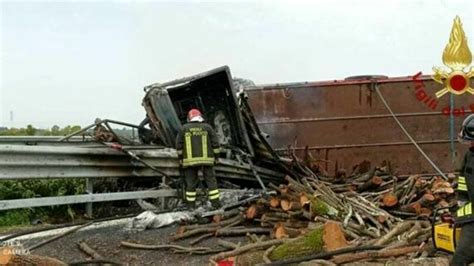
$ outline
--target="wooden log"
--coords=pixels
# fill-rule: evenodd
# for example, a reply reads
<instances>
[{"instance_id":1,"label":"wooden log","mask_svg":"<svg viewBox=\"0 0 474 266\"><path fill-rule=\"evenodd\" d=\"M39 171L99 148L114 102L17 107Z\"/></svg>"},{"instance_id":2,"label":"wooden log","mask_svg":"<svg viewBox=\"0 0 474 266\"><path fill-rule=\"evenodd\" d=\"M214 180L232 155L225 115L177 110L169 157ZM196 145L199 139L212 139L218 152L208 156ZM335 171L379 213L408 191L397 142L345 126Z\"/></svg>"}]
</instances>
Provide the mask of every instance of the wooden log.
<instances>
[{"instance_id":1,"label":"wooden log","mask_svg":"<svg viewBox=\"0 0 474 266\"><path fill-rule=\"evenodd\" d=\"M431 194L424 194L417 202L419 203L421 207L426 207L424 208L431 207L435 204L435 197Z\"/></svg>"},{"instance_id":2,"label":"wooden log","mask_svg":"<svg viewBox=\"0 0 474 266\"><path fill-rule=\"evenodd\" d=\"M49 238L31 246L28 248L30 251L40 247L49 243L57 240L58 239L73 233L88 226L93 224L95 222L93 221L92 221L85 224L74 227L73 228L63 232L50 238Z\"/></svg>"},{"instance_id":3,"label":"wooden log","mask_svg":"<svg viewBox=\"0 0 474 266\"><path fill-rule=\"evenodd\" d=\"M255 228L229 228L221 230L216 231L215 236L227 236L246 235L247 233L262 234L269 234L271 233L271 229L267 228L262 228L259 227Z\"/></svg>"},{"instance_id":4,"label":"wooden log","mask_svg":"<svg viewBox=\"0 0 474 266\"><path fill-rule=\"evenodd\" d=\"M193 230L198 228L211 227L220 227L232 223L237 219L241 219L243 217L240 212L237 215L229 217L219 222L212 223L198 224L192 224L180 226L177 231L176 234L181 234L187 231Z\"/></svg>"},{"instance_id":5,"label":"wooden log","mask_svg":"<svg viewBox=\"0 0 474 266\"><path fill-rule=\"evenodd\" d=\"M286 177L285 175L285 179L289 184L293 190L299 193L304 192L312 192L308 189L310 188L305 187L305 186L289 176L288 174Z\"/></svg>"},{"instance_id":6,"label":"wooden log","mask_svg":"<svg viewBox=\"0 0 474 266\"><path fill-rule=\"evenodd\" d=\"M15 247L4 246L0 248L1 255L0 258L0 265L27 265L50 266L64 266L68 264L57 259L49 257L29 254L22 255L20 254L15 254Z\"/></svg>"},{"instance_id":7,"label":"wooden log","mask_svg":"<svg viewBox=\"0 0 474 266\"><path fill-rule=\"evenodd\" d=\"M323 242L324 240L325 245L324 247L325 251L331 251L347 247L348 243L344 235L344 233L338 224L334 222L329 222L325 224L325 225L323 237Z\"/></svg>"},{"instance_id":8,"label":"wooden log","mask_svg":"<svg viewBox=\"0 0 474 266\"><path fill-rule=\"evenodd\" d=\"M262 214L266 212L266 206L261 204L253 204L246 210L245 215L246 219L251 220L257 218L259 218Z\"/></svg>"},{"instance_id":9,"label":"wooden log","mask_svg":"<svg viewBox=\"0 0 474 266\"><path fill-rule=\"evenodd\" d=\"M288 219L292 216L288 213L280 212L267 212L261 216L261 220L263 221L272 220L281 220Z\"/></svg>"},{"instance_id":10,"label":"wooden log","mask_svg":"<svg viewBox=\"0 0 474 266\"><path fill-rule=\"evenodd\" d=\"M384 245L389 243L392 239L393 238L400 234L405 232L409 230L414 224L412 221L406 221L401 223L400 223L396 226L390 231L386 234L380 238L375 242L375 245Z\"/></svg>"},{"instance_id":11,"label":"wooden log","mask_svg":"<svg viewBox=\"0 0 474 266\"><path fill-rule=\"evenodd\" d=\"M352 253L362 251L375 250L379 250L383 248L383 246L376 246L368 245L366 246L353 246L339 249L331 251L312 254L305 256L299 256L295 258L275 261L268 265L276 266L276 265L280 266L289 265L310 266L337 265L325 259L331 259L334 256L344 254ZM317 263L316 264L312 264L313 261L319 262L319 261L323 260L321 265Z\"/></svg>"},{"instance_id":12,"label":"wooden log","mask_svg":"<svg viewBox=\"0 0 474 266\"><path fill-rule=\"evenodd\" d=\"M188 231L185 232L181 234L178 234L172 237L172 240L175 241L181 239L182 239L200 234L212 233L218 230L218 227L205 227L203 228L198 228Z\"/></svg>"},{"instance_id":13,"label":"wooden log","mask_svg":"<svg viewBox=\"0 0 474 266\"><path fill-rule=\"evenodd\" d=\"M278 222L274 221L266 221L268 222L261 221L260 224L261 227L264 228L273 228L279 221Z\"/></svg>"},{"instance_id":14,"label":"wooden log","mask_svg":"<svg viewBox=\"0 0 474 266\"><path fill-rule=\"evenodd\" d=\"M414 202L409 204L401 206L400 209L400 210L404 212L413 213L417 214L421 212L421 206L418 202Z\"/></svg>"},{"instance_id":15,"label":"wooden log","mask_svg":"<svg viewBox=\"0 0 474 266\"><path fill-rule=\"evenodd\" d=\"M450 204L444 199L440 199L438 203L437 204L436 208L446 208L450 206Z\"/></svg>"},{"instance_id":16,"label":"wooden log","mask_svg":"<svg viewBox=\"0 0 474 266\"><path fill-rule=\"evenodd\" d=\"M368 180L357 188L357 192L361 192L379 187L383 182L383 180L381 177L377 176L374 176Z\"/></svg>"},{"instance_id":17,"label":"wooden log","mask_svg":"<svg viewBox=\"0 0 474 266\"><path fill-rule=\"evenodd\" d=\"M249 207L248 207L245 213L246 220L247 219L255 219L257 216L258 208L256 204L253 204Z\"/></svg>"},{"instance_id":18,"label":"wooden log","mask_svg":"<svg viewBox=\"0 0 474 266\"><path fill-rule=\"evenodd\" d=\"M222 264L220 265L230 265L247 266L258 265L265 262L263 259L263 254L266 252L263 250L256 250L254 251L250 250L252 251L247 251L234 257L231 257L224 260L221 260ZM233 262L231 263L227 263L224 261L229 261L229 260Z\"/></svg>"},{"instance_id":19,"label":"wooden log","mask_svg":"<svg viewBox=\"0 0 474 266\"><path fill-rule=\"evenodd\" d=\"M279 245L289 240L283 239L275 239L273 240L259 242L246 245L240 247L231 251L223 252L210 257L210 261L214 263L226 258L236 256L252 250L258 250L265 249L274 245ZM263 253L263 250L260 254L260 260L263 261L262 257Z\"/></svg>"},{"instance_id":20,"label":"wooden log","mask_svg":"<svg viewBox=\"0 0 474 266\"><path fill-rule=\"evenodd\" d=\"M129 242L125 241L121 241L121 246L136 249L156 250L165 249L172 249L190 251L202 251L211 250L211 248L209 247L188 247L177 245L166 245L168 244L160 245L148 245L136 243Z\"/></svg>"},{"instance_id":21,"label":"wooden log","mask_svg":"<svg viewBox=\"0 0 474 266\"><path fill-rule=\"evenodd\" d=\"M381 215L383 214L377 216L377 220L380 224L384 224L386 223L388 219L386 215Z\"/></svg>"},{"instance_id":22,"label":"wooden log","mask_svg":"<svg viewBox=\"0 0 474 266\"><path fill-rule=\"evenodd\" d=\"M299 220L289 219L284 222L284 226L294 228L307 228L309 223L309 221L303 221Z\"/></svg>"},{"instance_id":23,"label":"wooden log","mask_svg":"<svg viewBox=\"0 0 474 266\"><path fill-rule=\"evenodd\" d=\"M312 197L314 198L311 198L310 209L311 215L312 217L319 216L332 216L332 214L336 214L335 209L322 200L316 197Z\"/></svg>"},{"instance_id":24,"label":"wooden log","mask_svg":"<svg viewBox=\"0 0 474 266\"><path fill-rule=\"evenodd\" d=\"M294 239L287 242L281 245L276 247L269 255L269 259L273 261L276 260L280 260L302 256L308 255L314 253L318 253L324 251L327 246L333 246L333 239L330 234L340 234L344 238L343 233L338 224L332 223L327 223L317 227L305 235Z\"/></svg>"},{"instance_id":25,"label":"wooden log","mask_svg":"<svg viewBox=\"0 0 474 266\"><path fill-rule=\"evenodd\" d=\"M242 222L243 218L240 214L236 216L218 223L207 224L197 228L187 231L183 232L181 228L178 228L178 232L172 237L172 240L176 241L177 240L200 234L213 233L217 231L219 229L229 225Z\"/></svg>"},{"instance_id":26,"label":"wooden log","mask_svg":"<svg viewBox=\"0 0 474 266\"><path fill-rule=\"evenodd\" d=\"M363 174L362 174L354 179L352 180L355 182L365 182L370 179L375 175L376 168L375 167L371 167L368 171Z\"/></svg>"},{"instance_id":27,"label":"wooden log","mask_svg":"<svg viewBox=\"0 0 474 266\"><path fill-rule=\"evenodd\" d=\"M104 259L105 258L96 251L87 245L85 242L82 241L78 243L78 245L79 249L91 257L95 259L100 260Z\"/></svg>"},{"instance_id":28,"label":"wooden log","mask_svg":"<svg viewBox=\"0 0 474 266\"><path fill-rule=\"evenodd\" d=\"M357 231L363 231L365 228L365 226L358 224L357 224L353 222L349 222L347 225L348 227L353 229ZM317 222L325 223L328 222L335 222L339 224L341 227L342 223L343 222L339 222L333 221L329 219L322 217L315 217L314 221ZM372 234L368 235L370 236L373 236L374 238L377 237Z\"/></svg>"},{"instance_id":29,"label":"wooden log","mask_svg":"<svg viewBox=\"0 0 474 266\"><path fill-rule=\"evenodd\" d=\"M220 239L217 240L218 245L219 245L226 248L231 249L235 249L239 247L239 245L235 243L228 241Z\"/></svg>"},{"instance_id":30,"label":"wooden log","mask_svg":"<svg viewBox=\"0 0 474 266\"><path fill-rule=\"evenodd\" d=\"M248 237L250 241L254 243L259 242L261 241L259 237L255 234L251 233L247 233L246 236Z\"/></svg>"},{"instance_id":31,"label":"wooden log","mask_svg":"<svg viewBox=\"0 0 474 266\"><path fill-rule=\"evenodd\" d=\"M215 233L209 233L202 235L191 241L190 240L190 245L194 245L198 243L207 238L209 238L215 235L213 234Z\"/></svg>"},{"instance_id":32,"label":"wooden log","mask_svg":"<svg viewBox=\"0 0 474 266\"><path fill-rule=\"evenodd\" d=\"M306 193L301 192L299 198L299 202L302 207L310 205L310 200Z\"/></svg>"},{"instance_id":33,"label":"wooden log","mask_svg":"<svg viewBox=\"0 0 474 266\"><path fill-rule=\"evenodd\" d=\"M263 254L262 256L265 263L271 263L271 261L268 257L269 254L274 250L276 246L272 246L266 250Z\"/></svg>"},{"instance_id":34,"label":"wooden log","mask_svg":"<svg viewBox=\"0 0 474 266\"><path fill-rule=\"evenodd\" d=\"M288 238L294 238L300 235L301 235L302 231L301 230L285 226L284 223L279 223L274 226L274 227L271 234L272 237L277 239Z\"/></svg>"},{"instance_id":35,"label":"wooden log","mask_svg":"<svg viewBox=\"0 0 474 266\"><path fill-rule=\"evenodd\" d=\"M362 260L367 259L374 259L392 257L396 257L401 256L415 252L419 250L419 246L409 246L411 247L406 247L394 249L376 251L360 252L360 253L340 255L333 258L331 261L339 265L340 264L348 263Z\"/></svg>"},{"instance_id":36,"label":"wooden log","mask_svg":"<svg viewBox=\"0 0 474 266\"><path fill-rule=\"evenodd\" d=\"M273 196L270 200L270 204L271 208L276 208L280 207L280 200L279 198L274 196L274 198Z\"/></svg>"},{"instance_id":37,"label":"wooden log","mask_svg":"<svg viewBox=\"0 0 474 266\"><path fill-rule=\"evenodd\" d=\"M258 204L256 205L259 205L269 207L270 205L269 201L263 198L259 198L261 199L258 199L256 203Z\"/></svg>"},{"instance_id":38,"label":"wooden log","mask_svg":"<svg viewBox=\"0 0 474 266\"><path fill-rule=\"evenodd\" d=\"M230 210L223 212L225 213L214 215L213 217L213 221L214 223L218 223L222 221L223 220L233 217L239 214L240 212L241 211L237 208L235 208Z\"/></svg>"},{"instance_id":39,"label":"wooden log","mask_svg":"<svg viewBox=\"0 0 474 266\"><path fill-rule=\"evenodd\" d=\"M280 201L280 205L281 209L285 211L285 210L289 209L289 206L291 201L288 199L281 199Z\"/></svg>"},{"instance_id":40,"label":"wooden log","mask_svg":"<svg viewBox=\"0 0 474 266\"><path fill-rule=\"evenodd\" d=\"M300 210L302 207L300 203L296 201L292 201L282 200L281 202L281 206L282 210L287 211L293 211Z\"/></svg>"},{"instance_id":41,"label":"wooden log","mask_svg":"<svg viewBox=\"0 0 474 266\"><path fill-rule=\"evenodd\" d=\"M432 214L432 210L428 208L421 208L420 211L419 215L425 217L430 217Z\"/></svg>"},{"instance_id":42,"label":"wooden log","mask_svg":"<svg viewBox=\"0 0 474 266\"><path fill-rule=\"evenodd\" d=\"M396 195L396 194L390 192L390 193L385 194L382 198L382 202L384 207L392 208L398 204L398 199Z\"/></svg>"},{"instance_id":43,"label":"wooden log","mask_svg":"<svg viewBox=\"0 0 474 266\"><path fill-rule=\"evenodd\" d=\"M187 250L173 250L172 252L177 254L181 253L185 253L189 255L195 254L202 255L213 254L225 251L229 250L227 249L229 248L225 248L221 247L223 248L215 248L207 250L191 250L193 249ZM119 265L121 265L120 263Z\"/></svg>"}]
</instances>

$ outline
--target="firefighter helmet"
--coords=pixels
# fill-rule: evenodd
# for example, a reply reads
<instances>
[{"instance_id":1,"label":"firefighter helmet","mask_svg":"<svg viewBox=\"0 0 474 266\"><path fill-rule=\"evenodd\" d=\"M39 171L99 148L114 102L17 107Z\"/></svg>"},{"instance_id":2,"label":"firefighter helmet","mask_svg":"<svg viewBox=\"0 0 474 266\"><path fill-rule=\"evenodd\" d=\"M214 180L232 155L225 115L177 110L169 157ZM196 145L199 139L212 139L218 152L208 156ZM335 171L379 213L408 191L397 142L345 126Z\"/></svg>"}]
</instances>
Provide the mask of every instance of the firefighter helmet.
<instances>
[{"instance_id":1,"label":"firefighter helmet","mask_svg":"<svg viewBox=\"0 0 474 266\"><path fill-rule=\"evenodd\" d=\"M473 141L474 141L474 114L470 114L463 122L461 132L460 131L459 136L462 140Z\"/></svg>"},{"instance_id":2,"label":"firefighter helmet","mask_svg":"<svg viewBox=\"0 0 474 266\"><path fill-rule=\"evenodd\" d=\"M194 117L195 118L200 117L202 118L202 116L201 112L197 109L191 109L188 113L188 121L192 121Z\"/></svg>"}]
</instances>

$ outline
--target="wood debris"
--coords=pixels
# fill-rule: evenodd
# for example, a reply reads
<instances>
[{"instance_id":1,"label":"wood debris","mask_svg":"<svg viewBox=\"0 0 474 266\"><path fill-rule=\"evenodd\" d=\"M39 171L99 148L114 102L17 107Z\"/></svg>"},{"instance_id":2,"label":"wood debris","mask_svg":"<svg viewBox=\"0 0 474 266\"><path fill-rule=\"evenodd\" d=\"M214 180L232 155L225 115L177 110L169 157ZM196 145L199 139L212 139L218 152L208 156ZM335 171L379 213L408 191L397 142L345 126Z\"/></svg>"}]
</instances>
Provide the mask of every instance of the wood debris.
<instances>
[{"instance_id":1,"label":"wood debris","mask_svg":"<svg viewBox=\"0 0 474 266\"><path fill-rule=\"evenodd\" d=\"M453 204L454 193L450 182L437 177L424 177L417 175L402 177L391 174L388 166L372 167L367 161L355 167L351 175L344 170L337 171L338 176L330 177L316 174L308 164L294 156L285 179L285 184L267 184L275 193L264 194L243 206L226 211L218 216L209 217L208 223L198 225L194 224L180 226L171 241L180 241L187 238L195 238L189 242L193 245L205 239L215 238L223 251L217 253L215 248L170 246L176 252L216 252L209 260L215 263L222 260L230 260L239 265L247 265L262 264L277 265L313 260L323 260L329 265L398 257L402 259L416 258L426 250L431 234L431 226L427 219L436 207ZM224 240L226 236L246 235L249 239L249 243L235 243ZM139 246L143 248L168 248L167 246L149 247ZM126 246L131 247L130 243L121 243Z\"/></svg>"}]
</instances>

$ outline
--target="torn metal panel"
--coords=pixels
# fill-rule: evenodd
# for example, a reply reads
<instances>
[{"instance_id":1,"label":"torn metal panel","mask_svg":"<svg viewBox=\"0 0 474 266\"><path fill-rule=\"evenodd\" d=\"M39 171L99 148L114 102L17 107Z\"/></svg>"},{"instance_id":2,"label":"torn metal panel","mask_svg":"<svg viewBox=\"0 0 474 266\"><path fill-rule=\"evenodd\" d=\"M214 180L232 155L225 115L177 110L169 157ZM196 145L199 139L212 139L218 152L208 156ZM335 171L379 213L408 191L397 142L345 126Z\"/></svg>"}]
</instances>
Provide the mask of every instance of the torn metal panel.
<instances>
[{"instance_id":1,"label":"torn metal panel","mask_svg":"<svg viewBox=\"0 0 474 266\"><path fill-rule=\"evenodd\" d=\"M266 135L261 132L258 126L247 101L248 97L241 87L254 84L250 81L239 79L233 80L228 66L224 66L196 75L165 83L158 83L145 87L146 95L143 101L150 123L150 127L166 146L175 147L174 139L182 124L186 123L187 112L193 108L198 108L203 112L205 120L216 130L221 146L227 150L226 157L241 161L252 159L255 165L263 165L273 168L283 169L278 156L273 150L266 140Z\"/></svg>"},{"instance_id":2,"label":"torn metal panel","mask_svg":"<svg viewBox=\"0 0 474 266\"><path fill-rule=\"evenodd\" d=\"M167 83L155 84L145 87L146 95L143 101L143 104L151 121L150 126L161 139L166 146L171 147L175 147L175 137L178 133L182 124L186 123L187 112L193 108L197 108L202 111L207 122L216 129L221 145L225 147L242 149L247 152L253 155L253 148L251 144L238 107L232 82L232 78L228 67L224 66L197 75L172 81Z\"/></svg>"}]
</instances>

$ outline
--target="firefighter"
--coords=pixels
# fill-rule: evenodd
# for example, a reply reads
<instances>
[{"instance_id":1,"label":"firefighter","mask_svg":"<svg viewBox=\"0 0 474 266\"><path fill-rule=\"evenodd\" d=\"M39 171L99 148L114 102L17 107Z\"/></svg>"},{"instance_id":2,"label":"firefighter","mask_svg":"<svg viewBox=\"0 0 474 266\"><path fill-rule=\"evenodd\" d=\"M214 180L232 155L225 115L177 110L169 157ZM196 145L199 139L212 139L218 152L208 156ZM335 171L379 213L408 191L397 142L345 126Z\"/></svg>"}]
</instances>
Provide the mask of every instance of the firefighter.
<instances>
[{"instance_id":1,"label":"firefighter","mask_svg":"<svg viewBox=\"0 0 474 266\"><path fill-rule=\"evenodd\" d=\"M463 122L462 128L459 134L460 141L471 146L469 148L465 155L458 180L457 193L458 191L458 209L456 213L456 217L455 222L457 227L462 227L460 239L459 239L451 264L456 266L461 265L467 265L470 263L474 262L474 219L472 207L472 203L474 199L474 114L470 114Z\"/></svg>"},{"instance_id":2,"label":"firefighter","mask_svg":"<svg viewBox=\"0 0 474 266\"><path fill-rule=\"evenodd\" d=\"M214 130L209 124L205 123L200 111L197 109L191 109L188 114L188 121L178 135L176 141L176 147L180 158L184 173L186 186L185 193L185 198L188 208L195 208L196 194L196 188L199 184L198 171L201 169L208 189L208 197L213 207L217 209L221 207L219 197L220 197L214 170L215 158L220 152L218 138Z\"/></svg>"}]
</instances>

